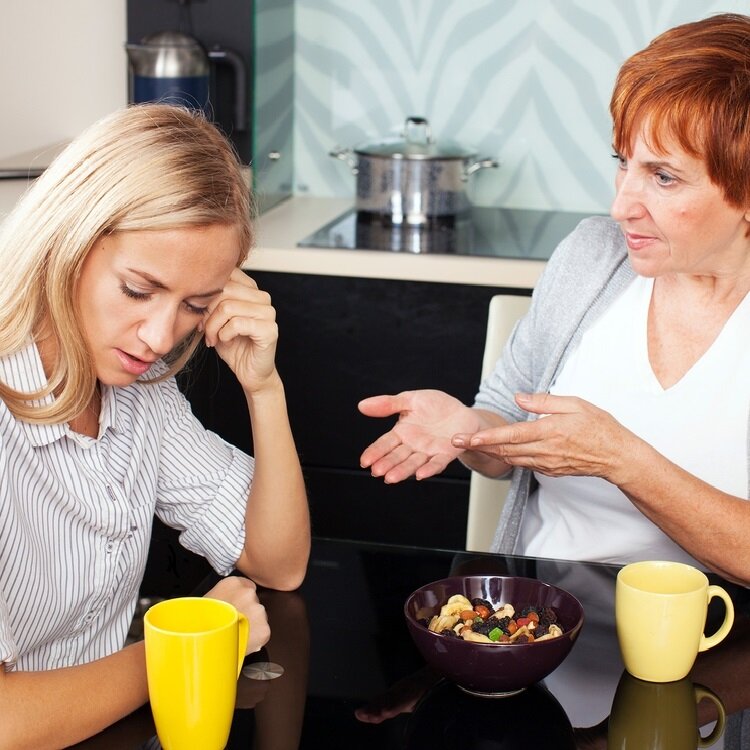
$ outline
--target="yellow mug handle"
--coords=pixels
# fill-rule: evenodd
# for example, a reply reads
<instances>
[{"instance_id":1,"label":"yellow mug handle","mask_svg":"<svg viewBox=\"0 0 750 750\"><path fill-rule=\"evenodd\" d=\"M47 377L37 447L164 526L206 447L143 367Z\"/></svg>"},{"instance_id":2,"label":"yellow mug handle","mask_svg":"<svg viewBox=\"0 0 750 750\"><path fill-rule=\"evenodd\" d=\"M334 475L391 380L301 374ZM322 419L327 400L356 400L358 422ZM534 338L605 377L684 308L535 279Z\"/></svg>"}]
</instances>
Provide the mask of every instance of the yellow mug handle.
<instances>
[{"instance_id":1,"label":"yellow mug handle","mask_svg":"<svg viewBox=\"0 0 750 750\"><path fill-rule=\"evenodd\" d=\"M237 677L239 678L245 656L245 651L249 635L249 623L246 617L242 614L238 612L238 662Z\"/></svg>"},{"instance_id":2,"label":"yellow mug handle","mask_svg":"<svg viewBox=\"0 0 750 750\"><path fill-rule=\"evenodd\" d=\"M716 645L724 639L728 634L734 622L734 612L733 603L728 593L722 587L715 585L709 585L707 592L708 594L708 601L715 597L719 597L724 601L726 610L724 621L715 633L710 636L702 634L699 645L699 652L702 652Z\"/></svg>"},{"instance_id":3,"label":"yellow mug handle","mask_svg":"<svg viewBox=\"0 0 750 750\"><path fill-rule=\"evenodd\" d=\"M707 748L711 746L723 735L726 717L724 705L715 693L709 689L701 685L694 685L696 700L696 704L705 698L714 703L718 714L718 719L713 729L709 735L705 737L699 735L698 748Z\"/></svg>"}]
</instances>

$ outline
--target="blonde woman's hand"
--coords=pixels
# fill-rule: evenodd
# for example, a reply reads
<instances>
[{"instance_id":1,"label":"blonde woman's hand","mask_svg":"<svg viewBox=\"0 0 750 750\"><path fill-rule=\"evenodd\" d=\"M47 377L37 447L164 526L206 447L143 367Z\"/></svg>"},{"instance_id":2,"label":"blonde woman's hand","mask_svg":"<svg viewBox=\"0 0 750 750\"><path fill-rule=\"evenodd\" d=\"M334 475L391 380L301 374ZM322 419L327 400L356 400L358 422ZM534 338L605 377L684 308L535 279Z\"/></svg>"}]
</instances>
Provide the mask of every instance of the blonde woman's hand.
<instances>
[{"instance_id":1,"label":"blonde woman's hand","mask_svg":"<svg viewBox=\"0 0 750 750\"><path fill-rule=\"evenodd\" d=\"M270 628L265 607L259 602L255 583L250 579L239 576L230 576L221 580L204 595L207 597L221 600L231 604L249 620L249 636L246 650L246 654L258 651L267 643L270 637Z\"/></svg>"},{"instance_id":2,"label":"blonde woman's hand","mask_svg":"<svg viewBox=\"0 0 750 750\"><path fill-rule=\"evenodd\" d=\"M237 267L232 273L221 295L210 307L202 326L207 346L214 347L221 358L228 364L244 389L251 393L258 392L270 383L274 383L279 379L275 367L275 356L278 334L275 312L269 294L259 289L253 279Z\"/></svg>"}]
</instances>

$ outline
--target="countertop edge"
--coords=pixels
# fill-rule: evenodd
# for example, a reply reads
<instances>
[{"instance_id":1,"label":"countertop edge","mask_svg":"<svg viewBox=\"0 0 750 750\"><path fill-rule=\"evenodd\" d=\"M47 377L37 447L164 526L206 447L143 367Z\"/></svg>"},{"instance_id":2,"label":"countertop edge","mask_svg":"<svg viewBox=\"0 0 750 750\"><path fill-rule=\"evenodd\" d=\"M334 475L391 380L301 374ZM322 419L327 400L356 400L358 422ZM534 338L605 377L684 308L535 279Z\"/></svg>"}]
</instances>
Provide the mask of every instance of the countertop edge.
<instances>
[{"instance_id":1,"label":"countertop edge","mask_svg":"<svg viewBox=\"0 0 750 750\"><path fill-rule=\"evenodd\" d=\"M353 207L350 199L295 196L275 206L259 216L256 223L256 244L242 268L248 271L270 271L331 276L469 284L524 289L530 289L534 287L546 264L543 260L420 254L380 251L299 247L297 243Z\"/></svg>"}]
</instances>

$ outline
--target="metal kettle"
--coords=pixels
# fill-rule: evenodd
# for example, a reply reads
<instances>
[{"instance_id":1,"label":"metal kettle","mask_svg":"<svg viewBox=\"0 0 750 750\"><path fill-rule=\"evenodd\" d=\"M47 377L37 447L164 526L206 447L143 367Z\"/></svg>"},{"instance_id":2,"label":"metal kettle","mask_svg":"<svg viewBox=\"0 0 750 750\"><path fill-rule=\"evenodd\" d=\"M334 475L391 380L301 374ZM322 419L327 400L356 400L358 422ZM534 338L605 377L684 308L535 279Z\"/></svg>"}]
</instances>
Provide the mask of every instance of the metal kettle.
<instances>
[{"instance_id":1,"label":"metal kettle","mask_svg":"<svg viewBox=\"0 0 750 750\"><path fill-rule=\"evenodd\" d=\"M234 94L232 131L244 131L247 127L247 103L246 70L244 62L240 55L234 51L216 46L206 51L198 40L187 34L176 31L163 31L146 36L139 44L127 43L125 47L132 72L130 99L133 103L160 101L204 110L209 118L215 119L210 99L211 63L225 63L232 67L234 75Z\"/></svg>"}]
</instances>

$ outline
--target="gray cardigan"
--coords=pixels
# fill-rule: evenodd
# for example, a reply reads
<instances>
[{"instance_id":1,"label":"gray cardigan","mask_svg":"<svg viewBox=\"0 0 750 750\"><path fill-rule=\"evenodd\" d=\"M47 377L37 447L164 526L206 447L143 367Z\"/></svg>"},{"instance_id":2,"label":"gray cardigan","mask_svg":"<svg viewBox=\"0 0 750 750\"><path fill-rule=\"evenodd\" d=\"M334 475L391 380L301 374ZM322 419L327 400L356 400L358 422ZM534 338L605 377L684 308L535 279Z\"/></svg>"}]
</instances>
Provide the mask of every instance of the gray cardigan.
<instances>
[{"instance_id":1,"label":"gray cardigan","mask_svg":"<svg viewBox=\"0 0 750 750\"><path fill-rule=\"evenodd\" d=\"M492 373L482 382L474 406L497 413L512 422L533 418L515 405L514 394L518 392L546 392L583 333L635 276L627 257L627 250L621 230L613 220L605 217L593 217L584 220L556 249L534 291L530 310L515 327ZM514 469L511 478L511 486L492 545L493 552L514 553L526 502L536 483L529 469ZM750 441L747 455L750 462Z\"/></svg>"}]
</instances>

